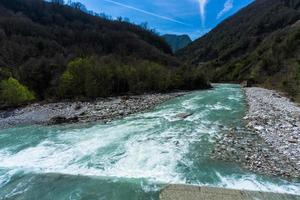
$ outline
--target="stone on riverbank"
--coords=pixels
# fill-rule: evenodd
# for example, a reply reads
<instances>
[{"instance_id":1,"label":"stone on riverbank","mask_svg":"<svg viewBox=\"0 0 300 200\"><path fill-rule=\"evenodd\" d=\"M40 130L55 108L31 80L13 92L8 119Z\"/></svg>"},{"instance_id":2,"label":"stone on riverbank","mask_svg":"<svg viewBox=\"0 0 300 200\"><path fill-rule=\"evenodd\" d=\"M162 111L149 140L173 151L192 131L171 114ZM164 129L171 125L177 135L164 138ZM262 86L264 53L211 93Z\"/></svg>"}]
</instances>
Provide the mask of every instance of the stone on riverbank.
<instances>
[{"instance_id":1,"label":"stone on riverbank","mask_svg":"<svg viewBox=\"0 0 300 200\"><path fill-rule=\"evenodd\" d=\"M152 94L109 98L101 99L91 102L65 102L44 104L40 103L30 105L26 107L17 109L10 111L0 111L0 128L6 128L18 125L45 124L51 124L77 123L96 122L94 121L107 122L116 119L122 118L134 113L141 112L150 109L159 104L172 98L185 94L184 92L177 92L179 93L157 94Z\"/></svg>"},{"instance_id":2,"label":"stone on riverbank","mask_svg":"<svg viewBox=\"0 0 300 200\"><path fill-rule=\"evenodd\" d=\"M244 168L264 174L275 176L280 176L292 178L300 178L300 107L286 98L274 91L260 88L244 88L249 107L247 114L244 118L246 125L245 130L233 131L226 132L221 139L217 140L217 142L213 157L224 160L236 161L241 164ZM235 151L229 151L232 147ZM224 145L226 148L222 148Z\"/></svg>"}]
</instances>

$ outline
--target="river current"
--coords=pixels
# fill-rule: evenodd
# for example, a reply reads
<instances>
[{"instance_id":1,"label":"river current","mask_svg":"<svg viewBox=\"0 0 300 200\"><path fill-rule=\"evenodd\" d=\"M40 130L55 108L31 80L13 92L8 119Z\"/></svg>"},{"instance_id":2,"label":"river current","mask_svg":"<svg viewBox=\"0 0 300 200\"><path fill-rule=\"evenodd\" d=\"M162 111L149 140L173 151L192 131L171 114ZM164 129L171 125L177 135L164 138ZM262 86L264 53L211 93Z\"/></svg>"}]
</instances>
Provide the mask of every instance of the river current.
<instances>
[{"instance_id":1,"label":"river current","mask_svg":"<svg viewBox=\"0 0 300 200\"><path fill-rule=\"evenodd\" d=\"M300 194L300 183L283 180L279 178L271 178L255 174L241 169L237 164L211 159L211 153L214 148L214 137L221 137L223 132L231 128L244 126L242 119L246 110L246 101L240 86L228 84L215 85L214 90L198 91L168 101L147 112L133 115L124 119L104 124L97 123L81 125L49 126L42 126L38 125L12 128L0 130L0 199L49 200L81 199L88 200L94 199L107 200L113 200L158 199L159 191L165 184L172 183L203 185L230 188ZM184 113L190 113L184 120L177 115Z\"/></svg>"}]
</instances>

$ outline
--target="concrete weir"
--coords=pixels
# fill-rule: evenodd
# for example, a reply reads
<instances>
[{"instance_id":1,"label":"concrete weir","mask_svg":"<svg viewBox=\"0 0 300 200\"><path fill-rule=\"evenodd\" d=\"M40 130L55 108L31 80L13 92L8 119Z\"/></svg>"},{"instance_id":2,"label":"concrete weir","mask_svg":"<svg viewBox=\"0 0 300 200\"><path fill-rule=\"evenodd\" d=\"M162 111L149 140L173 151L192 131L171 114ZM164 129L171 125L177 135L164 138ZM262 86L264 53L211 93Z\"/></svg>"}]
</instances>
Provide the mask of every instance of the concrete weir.
<instances>
[{"instance_id":1,"label":"concrete weir","mask_svg":"<svg viewBox=\"0 0 300 200\"><path fill-rule=\"evenodd\" d=\"M294 195L284 194L272 193L252 191L237 190L218 188L202 187L186 185L168 185L161 191L160 196L160 200L300 200L300 196Z\"/></svg>"}]
</instances>

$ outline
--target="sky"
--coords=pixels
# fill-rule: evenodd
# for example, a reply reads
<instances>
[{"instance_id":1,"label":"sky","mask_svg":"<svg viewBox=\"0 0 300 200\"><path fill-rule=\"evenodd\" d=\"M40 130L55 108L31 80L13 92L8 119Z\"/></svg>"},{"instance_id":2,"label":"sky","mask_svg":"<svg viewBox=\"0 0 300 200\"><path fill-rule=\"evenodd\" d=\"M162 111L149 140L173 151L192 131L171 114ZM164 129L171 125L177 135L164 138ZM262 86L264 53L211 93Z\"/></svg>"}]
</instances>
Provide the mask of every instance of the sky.
<instances>
[{"instance_id":1,"label":"sky","mask_svg":"<svg viewBox=\"0 0 300 200\"><path fill-rule=\"evenodd\" d=\"M209 31L222 21L253 1L254 0L79 0L79 2L83 3L88 9L98 13L104 13L115 18L119 16L127 18L132 22L139 24L147 22L149 27L154 29L161 34L171 33L172 34L188 34L193 39L198 38Z\"/></svg>"}]
</instances>

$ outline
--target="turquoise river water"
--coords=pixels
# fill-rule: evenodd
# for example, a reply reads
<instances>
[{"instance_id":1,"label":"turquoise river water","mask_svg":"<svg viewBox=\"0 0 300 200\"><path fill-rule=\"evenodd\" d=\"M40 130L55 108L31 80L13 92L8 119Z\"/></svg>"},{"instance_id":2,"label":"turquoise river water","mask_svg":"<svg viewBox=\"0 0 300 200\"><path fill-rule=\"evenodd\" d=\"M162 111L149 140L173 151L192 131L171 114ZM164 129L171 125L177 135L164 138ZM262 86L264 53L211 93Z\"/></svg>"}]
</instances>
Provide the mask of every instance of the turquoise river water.
<instances>
[{"instance_id":1,"label":"turquoise river water","mask_svg":"<svg viewBox=\"0 0 300 200\"><path fill-rule=\"evenodd\" d=\"M192 92L184 96L178 97L158 106L151 111L138 114L106 124L71 125L63 126L32 126L18 127L0 130L0 199L48 200L77 200L81 199L88 200L96 199L103 200L115 200L158 199L159 191L165 184L174 183L204 185L231 188L300 194L300 183L287 181L277 178L270 178L258 175L241 169L238 165L211 159L210 155L213 148L213 138L221 135L223 131L232 127L243 127L242 119L245 114L246 106L244 95L239 85L223 84L217 86L212 90ZM180 113L194 113L184 120L175 117Z\"/></svg>"}]
</instances>

